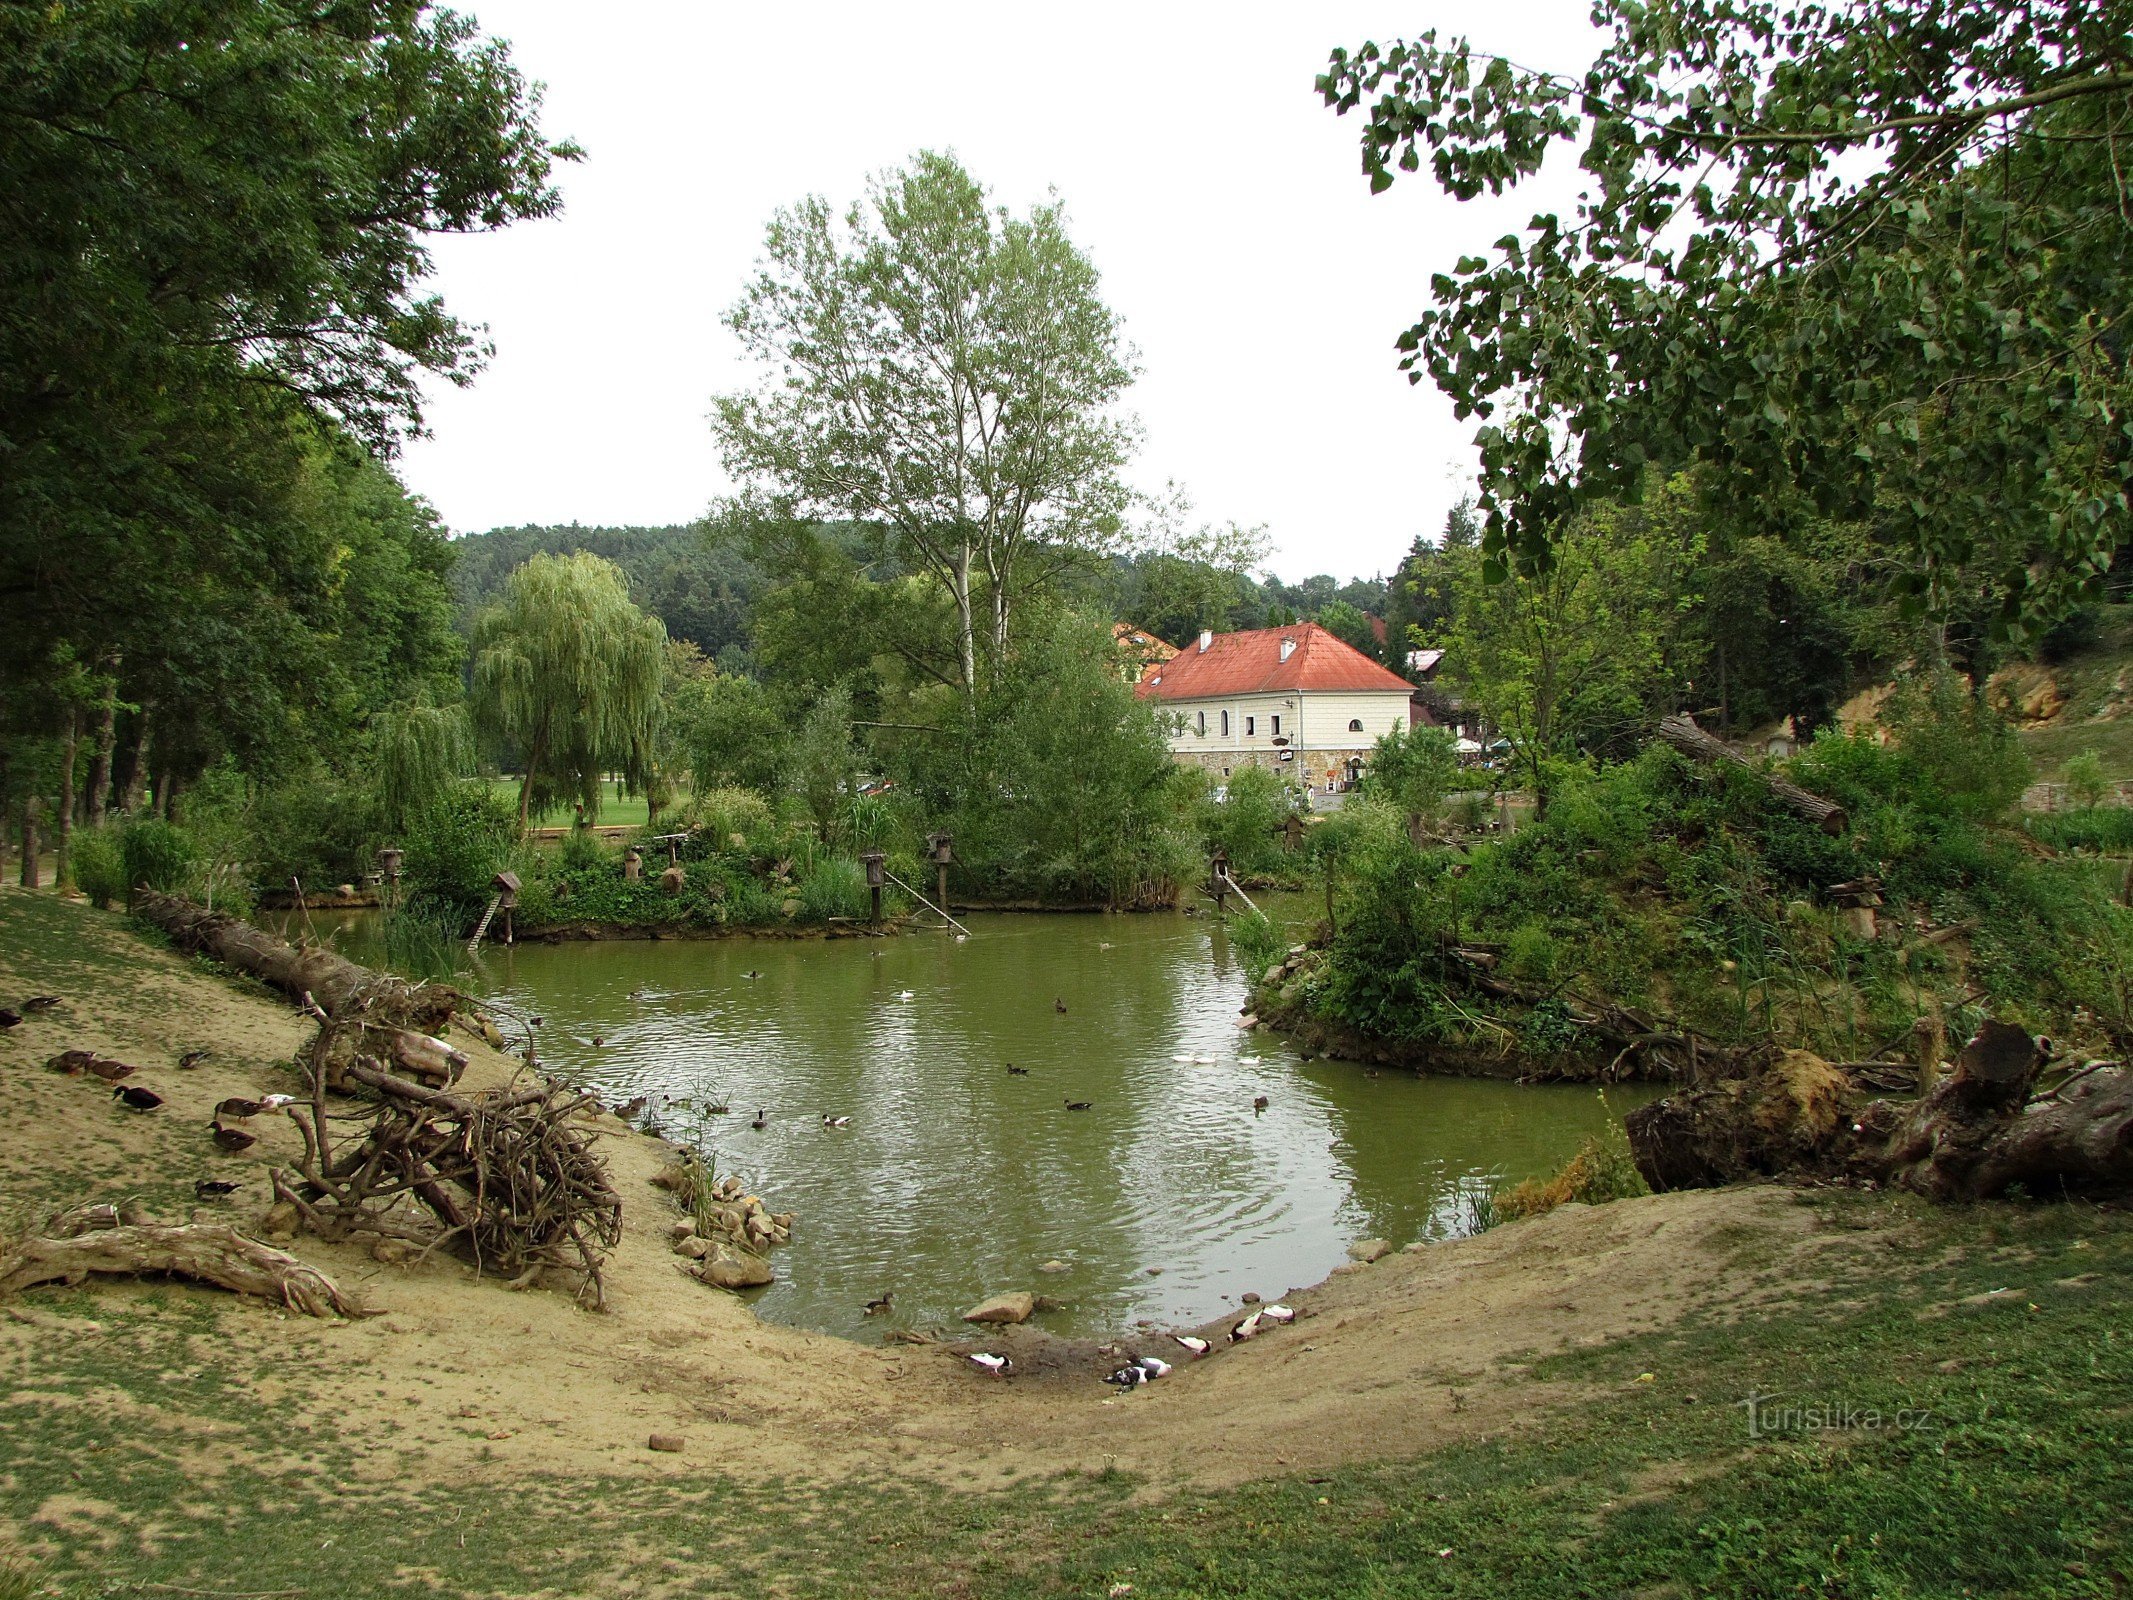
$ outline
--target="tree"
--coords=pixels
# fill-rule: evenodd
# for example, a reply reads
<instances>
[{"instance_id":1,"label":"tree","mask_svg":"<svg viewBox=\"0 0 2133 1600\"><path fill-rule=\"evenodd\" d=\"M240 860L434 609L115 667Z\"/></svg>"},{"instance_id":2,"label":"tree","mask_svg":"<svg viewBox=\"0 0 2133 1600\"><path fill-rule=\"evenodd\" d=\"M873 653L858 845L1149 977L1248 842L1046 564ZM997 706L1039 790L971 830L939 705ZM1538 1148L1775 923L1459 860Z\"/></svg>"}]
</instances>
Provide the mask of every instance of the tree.
<instances>
[{"instance_id":1,"label":"tree","mask_svg":"<svg viewBox=\"0 0 2133 1600\"><path fill-rule=\"evenodd\" d=\"M664 628L632 604L620 570L592 555L556 556L534 556L508 580L503 601L482 616L475 627L472 707L477 726L495 741L507 742L525 763L519 802L520 827L527 825L533 805L574 798L591 818L598 814L603 772L617 768L641 777L655 732L666 665Z\"/></svg>"},{"instance_id":2,"label":"tree","mask_svg":"<svg viewBox=\"0 0 2133 1600\"><path fill-rule=\"evenodd\" d=\"M1393 729L1377 739L1358 789L1365 797L1390 803L1405 819L1410 834L1419 842L1422 822L1458 784L1460 773L1454 739L1442 728Z\"/></svg>"},{"instance_id":3,"label":"tree","mask_svg":"<svg viewBox=\"0 0 2133 1600\"><path fill-rule=\"evenodd\" d=\"M1552 145L1575 143L1589 183L1569 220L1549 213L1430 280L1434 304L1398 341L1411 379L1432 378L1478 431L1489 560L1537 569L1577 509L1634 497L1650 468L1710 462L1728 521L1740 532L1789 535L1807 515L1870 524L1911 556L1905 586L1928 597L1991 529L2004 536L2002 625L2049 619L2078 596L2093 596L2127 526L2129 375L2125 352L2133 267L2123 220L2133 212L2133 5L2127 0L1875 0L1847 6L1767 0L1599 1L1594 16L1612 37L1582 79L1546 75L1438 38L1335 52L1319 89L1342 114L1369 102L1362 161L1374 192L1423 165L1457 198L1504 192L1539 171Z\"/></svg>"},{"instance_id":4,"label":"tree","mask_svg":"<svg viewBox=\"0 0 2133 1600\"><path fill-rule=\"evenodd\" d=\"M1600 507L1555 537L1551 562L1539 571L1495 577L1476 551L1469 551L1454 585L1454 621L1433 641L1447 650L1445 674L1510 740L1512 770L1545 801L1549 763L1575 751L1598 749L1639 729L1671 695L1668 649L1693 598L1688 586L1702 540L1689 529L1685 495L1679 489L1653 492L1654 509Z\"/></svg>"},{"instance_id":5,"label":"tree","mask_svg":"<svg viewBox=\"0 0 2133 1600\"><path fill-rule=\"evenodd\" d=\"M909 168L887 173L839 223L819 196L775 215L766 235L766 263L725 319L765 374L756 390L715 399L714 429L731 473L806 518L856 521L878 528L906 567L933 575L950 594L957 615L958 679L967 698L978 690L980 638L995 663L1007 656L1012 609L1021 596L1043 590L1077 559L1117 539L1129 498L1119 479L1134 429L1112 409L1135 374L1115 316L1098 297L1096 269L1068 238L1061 204L1035 205L1023 219L987 208L985 190L950 156L922 151Z\"/></svg>"}]
</instances>

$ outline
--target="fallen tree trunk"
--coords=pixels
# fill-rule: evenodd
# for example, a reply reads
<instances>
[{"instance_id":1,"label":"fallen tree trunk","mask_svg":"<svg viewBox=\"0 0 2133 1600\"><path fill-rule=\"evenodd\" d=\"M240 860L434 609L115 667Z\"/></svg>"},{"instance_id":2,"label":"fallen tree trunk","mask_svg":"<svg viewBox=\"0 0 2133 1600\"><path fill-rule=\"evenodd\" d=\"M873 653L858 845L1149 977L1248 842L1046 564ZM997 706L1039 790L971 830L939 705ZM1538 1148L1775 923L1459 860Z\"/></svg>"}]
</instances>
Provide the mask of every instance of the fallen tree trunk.
<instances>
[{"instance_id":1,"label":"fallen tree trunk","mask_svg":"<svg viewBox=\"0 0 2133 1600\"><path fill-rule=\"evenodd\" d=\"M2042 1053L2026 1031L1988 1022L1962 1051L1952 1076L1915 1101L1861 1100L1848 1076L1806 1052L1783 1052L1749 1074L1693 1088L1641 1107L1625 1119L1632 1153L1644 1180L1655 1190L1708 1187L1755 1177L1834 1178L1887 1184L1941 1201L1969 1201L2003 1196L2018 1187L2036 1196L2133 1194L2133 1076L2114 1063L2094 1063L2042 1096L2034 1093Z\"/></svg>"},{"instance_id":2,"label":"fallen tree trunk","mask_svg":"<svg viewBox=\"0 0 2133 1600\"><path fill-rule=\"evenodd\" d=\"M298 947L226 913L209 911L179 897L141 889L131 899L132 912L170 935L185 950L206 955L266 983L299 1002L308 994L323 1011L335 1015L362 1013L372 1023L390 1023L428 1034L440 1034L463 995L448 986L410 983L371 971L319 946Z\"/></svg>"},{"instance_id":3,"label":"fallen tree trunk","mask_svg":"<svg viewBox=\"0 0 2133 1600\"><path fill-rule=\"evenodd\" d=\"M331 1279L295 1256L243 1236L227 1224L165 1224L148 1221L120 1223L113 1207L82 1207L51 1218L39 1233L0 1247L0 1299L47 1282L79 1283L92 1274L128 1275L167 1274L270 1300L314 1317L367 1315L365 1308Z\"/></svg>"},{"instance_id":4,"label":"fallen tree trunk","mask_svg":"<svg viewBox=\"0 0 2133 1600\"><path fill-rule=\"evenodd\" d=\"M1673 715L1661 720L1657 730L1660 739L1700 763L1730 766L1757 773L1781 802L1832 836L1843 832L1848 825L1848 816L1841 806L1779 776L1761 772L1721 741L1698 726L1688 715Z\"/></svg>"}]
</instances>

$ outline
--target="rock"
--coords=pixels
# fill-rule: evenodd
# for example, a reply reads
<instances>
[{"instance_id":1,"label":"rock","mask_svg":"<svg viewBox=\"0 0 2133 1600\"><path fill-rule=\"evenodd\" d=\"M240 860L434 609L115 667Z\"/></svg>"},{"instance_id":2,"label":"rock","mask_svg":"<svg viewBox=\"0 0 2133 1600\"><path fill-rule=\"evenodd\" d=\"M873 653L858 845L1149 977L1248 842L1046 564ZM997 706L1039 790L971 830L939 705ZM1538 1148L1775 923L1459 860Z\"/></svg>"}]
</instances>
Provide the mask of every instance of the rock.
<instances>
[{"instance_id":1,"label":"rock","mask_svg":"<svg viewBox=\"0 0 2133 1600\"><path fill-rule=\"evenodd\" d=\"M1246 1013L1240 1019L1237 1025L1240 1029L1249 1030L1257 1027L1259 1020L1254 1013Z\"/></svg>"},{"instance_id":2,"label":"rock","mask_svg":"<svg viewBox=\"0 0 2133 1600\"><path fill-rule=\"evenodd\" d=\"M286 1240L294 1238L300 1222L300 1214L292 1202L280 1201L270 1207L260 1218L259 1230L268 1240Z\"/></svg>"},{"instance_id":3,"label":"rock","mask_svg":"<svg viewBox=\"0 0 2133 1600\"><path fill-rule=\"evenodd\" d=\"M1058 1259L1054 1259L1044 1263L1037 1269L1040 1273L1051 1274L1064 1274L1071 1270L1070 1265Z\"/></svg>"},{"instance_id":4,"label":"rock","mask_svg":"<svg viewBox=\"0 0 2133 1600\"><path fill-rule=\"evenodd\" d=\"M506 1048L505 1036L492 1020L485 1016L480 1016L475 1019L476 1029L485 1042L492 1048L500 1051Z\"/></svg>"},{"instance_id":5,"label":"rock","mask_svg":"<svg viewBox=\"0 0 2133 1600\"><path fill-rule=\"evenodd\" d=\"M796 898L788 898L781 903L781 914L788 919L797 916L802 908L802 902Z\"/></svg>"},{"instance_id":6,"label":"rock","mask_svg":"<svg viewBox=\"0 0 2133 1600\"><path fill-rule=\"evenodd\" d=\"M1291 959L1299 959L1306 955L1307 947L1301 944L1289 947L1288 954Z\"/></svg>"},{"instance_id":7,"label":"rock","mask_svg":"<svg viewBox=\"0 0 2133 1600\"><path fill-rule=\"evenodd\" d=\"M685 1438L681 1435L654 1433L649 1436L648 1447L651 1451L666 1453L681 1453L685 1447Z\"/></svg>"},{"instance_id":8,"label":"rock","mask_svg":"<svg viewBox=\"0 0 2133 1600\"><path fill-rule=\"evenodd\" d=\"M1239 1296L1240 1303L1250 1305L1261 1303L1262 1298L1257 1292L1247 1291Z\"/></svg>"},{"instance_id":9,"label":"rock","mask_svg":"<svg viewBox=\"0 0 2133 1600\"><path fill-rule=\"evenodd\" d=\"M1392 1253L1392 1246L1384 1239L1367 1239L1357 1241L1349 1246L1347 1253L1352 1260L1360 1264L1373 1263Z\"/></svg>"},{"instance_id":10,"label":"rock","mask_svg":"<svg viewBox=\"0 0 2133 1600\"><path fill-rule=\"evenodd\" d=\"M371 1246L372 1259L384 1264L401 1264L411 1260L417 1251L409 1241L391 1238L380 1238Z\"/></svg>"},{"instance_id":11,"label":"rock","mask_svg":"<svg viewBox=\"0 0 2133 1600\"><path fill-rule=\"evenodd\" d=\"M681 1193L687 1192L694 1184L688 1165L681 1163L675 1163L662 1169L648 1180L652 1186L672 1192Z\"/></svg>"},{"instance_id":12,"label":"rock","mask_svg":"<svg viewBox=\"0 0 2133 1600\"><path fill-rule=\"evenodd\" d=\"M712 1253L714 1246L713 1242L691 1234L677 1239L673 1247L675 1253L686 1258L699 1260Z\"/></svg>"},{"instance_id":13,"label":"rock","mask_svg":"<svg viewBox=\"0 0 2133 1600\"><path fill-rule=\"evenodd\" d=\"M766 1259L719 1242L711 1242L694 1275L712 1286L732 1290L763 1286L775 1281L773 1269Z\"/></svg>"},{"instance_id":14,"label":"rock","mask_svg":"<svg viewBox=\"0 0 2133 1600\"><path fill-rule=\"evenodd\" d=\"M1047 1313L1059 1311L1064 1308L1064 1303L1053 1297L1042 1295L1033 1296L1033 1312L1038 1313Z\"/></svg>"},{"instance_id":15,"label":"rock","mask_svg":"<svg viewBox=\"0 0 2133 1600\"><path fill-rule=\"evenodd\" d=\"M672 896L679 896L686 887L686 874L684 869L678 865L672 865L662 871L659 878L660 889L666 894Z\"/></svg>"},{"instance_id":16,"label":"rock","mask_svg":"<svg viewBox=\"0 0 2133 1600\"><path fill-rule=\"evenodd\" d=\"M694 1235L696 1231L694 1219L684 1218L673 1223L670 1229L670 1238L677 1243Z\"/></svg>"},{"instance_id":17,"label":"rock","mask_svg":"<svg viewBox=\"0 0 2133 1600\"><path fill-rule=\"evenodd\" d=\"M1035 1311L1035 1296L1025 1291L1016 1291L990 1297L964 1313L962 1320L983 1324L1018 1324L1027 1320Z\"/></svg>"}]
</instances>

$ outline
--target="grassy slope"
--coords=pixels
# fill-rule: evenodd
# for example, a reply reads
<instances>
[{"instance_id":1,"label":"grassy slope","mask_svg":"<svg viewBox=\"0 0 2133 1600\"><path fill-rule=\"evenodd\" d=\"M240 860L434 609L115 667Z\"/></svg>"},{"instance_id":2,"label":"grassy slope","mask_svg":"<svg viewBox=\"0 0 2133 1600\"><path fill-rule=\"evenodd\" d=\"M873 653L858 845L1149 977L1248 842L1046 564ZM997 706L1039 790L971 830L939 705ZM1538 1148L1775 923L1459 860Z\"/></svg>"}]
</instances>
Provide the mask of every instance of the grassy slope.
<instances>
[{"instance_id":1,"label":"grassy slope","mask_svg":"<svg viewBox=\"0 0 2133 1600\"><path fill-rule=\"evenodd\" d=\"M2133 715L2128 715L2127 688L2133 685L2133 605L2106 608L2098 647L2051 669L2066 703L2066 708L2053 722L2021 732L2022 741L2036 766L2039 780L2060 781L2066 761L2090 748L2099 754L2107 776L2115 780L2133 779Z\"/></svg>"},{"instance_id":2,"label":"grassy slope","mask_svg":"<svg viewBox=\"0 0 2133 1600\"><path fill-rule=\"evenodd\" d=\"M2133 1341L2122 1312L2133 1281L2133 1220L2087 1207L2023 1205L1939 1213L1881 1196L1803 1195L1830 1246L1822 1282L1781 1273L1774 1236L1746 1225L1722 1241L1729 1310L1533 1364L1534 1417L1520 1433L1306 1479L1284 1475L1216 1495L1109 1473L1064 1476L1041 1488L950 1494L891 1474L860 1484L742 1481L686 1468L665 1479L588 1476L464 1481L387 1479L358 1420L327 1413L253 1357L276 1311L178 1287L41 1290L14 1308L34 1333L0 1369L0 1527L36 1552L42 1583L64 1597L137 1592L574 1594L1274 1597L1845 1596L2105 1596L2128 1592L2133 1494ZM0 907L0 964L23 978L82 980L59 917ZM1926 1422L1749 1439L1741 1400L1752 1392ZM326 1360L343 1334L306 1323L297 1336ZM1508 1329L1502 1358L1515 1364L1520 1333Z\"/></svg>"}]
</instances>

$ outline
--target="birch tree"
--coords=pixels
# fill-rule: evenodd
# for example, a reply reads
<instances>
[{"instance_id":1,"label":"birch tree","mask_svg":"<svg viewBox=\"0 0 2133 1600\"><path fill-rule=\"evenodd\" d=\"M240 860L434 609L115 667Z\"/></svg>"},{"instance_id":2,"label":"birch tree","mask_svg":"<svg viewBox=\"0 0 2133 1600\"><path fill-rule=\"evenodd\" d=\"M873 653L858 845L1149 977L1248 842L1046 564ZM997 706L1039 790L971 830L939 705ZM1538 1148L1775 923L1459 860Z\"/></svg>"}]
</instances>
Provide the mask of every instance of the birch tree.
<instances>
[{"instance_id":1,"label":"birch tree","mask_svg":"<svg viewBox=\"0 0 2133 1600\"><path fill-rule=\"evenodd\" d=\"M1006 653L1014 605L1084 555L1118 541L1129 501L1120 479L1136 430L1116 405L1136 373L1116 315L1100 299L1096 269L1067 236L1063 208L1055 199L1012 217L951 156L922 151L907 168L885 174L840 219L819 196L777 213L767 229L763 264L725 319L763 373L755 389L716 398L713 425L730 472L799 516L876 525L903 562L938 579L955 604L961 689L976 694L982 649L995 662Z\"/></svg>"}]
</instances>

